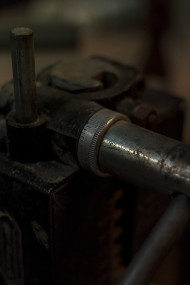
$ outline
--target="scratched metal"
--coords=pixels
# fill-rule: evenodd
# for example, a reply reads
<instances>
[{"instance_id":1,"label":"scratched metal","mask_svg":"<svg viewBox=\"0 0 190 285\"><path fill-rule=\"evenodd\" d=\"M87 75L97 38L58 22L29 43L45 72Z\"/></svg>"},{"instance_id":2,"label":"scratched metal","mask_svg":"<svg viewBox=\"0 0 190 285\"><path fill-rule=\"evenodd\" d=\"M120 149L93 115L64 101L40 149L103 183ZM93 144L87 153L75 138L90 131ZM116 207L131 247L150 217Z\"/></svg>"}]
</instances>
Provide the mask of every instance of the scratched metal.
<instances>
[{"instance_id":1,"label":"scratched metal","mask_svg":"<svg viewBox=\"0 0 190 285\"><path fill-rule=\"evenodd\" d=\"M167 195L178 192L180 192L190 196L190 148L175 140L152 132L137 126L128 122L119 121L110 128L106 134L101 145L99 153L99 163L101 170L131 183L135 185L154 190Z\"/></svg>"}]
</instances>

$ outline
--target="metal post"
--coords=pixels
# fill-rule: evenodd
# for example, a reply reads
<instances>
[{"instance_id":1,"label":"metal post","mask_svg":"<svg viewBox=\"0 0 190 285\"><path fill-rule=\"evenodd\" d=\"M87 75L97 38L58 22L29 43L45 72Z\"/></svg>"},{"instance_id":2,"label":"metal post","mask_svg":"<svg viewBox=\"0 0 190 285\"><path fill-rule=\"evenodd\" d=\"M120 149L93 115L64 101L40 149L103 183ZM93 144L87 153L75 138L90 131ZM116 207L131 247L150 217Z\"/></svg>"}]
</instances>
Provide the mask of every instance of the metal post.
<instances>
[{"instance_id":1,"label":"metal post","mask_svg":"<svg viewBox=\"0 0 190 285\"><path fill-rule=\"evenodd\" d=\"M36 121L37 117L36 97L35 74L34 49L33 36L33 32L30 28L18 27L11 30L11 42L12 62L13 72L14 86L15 102L16 114L15 118L18 123L23 124L27 124Z\"/></svg>"}]
</instances>

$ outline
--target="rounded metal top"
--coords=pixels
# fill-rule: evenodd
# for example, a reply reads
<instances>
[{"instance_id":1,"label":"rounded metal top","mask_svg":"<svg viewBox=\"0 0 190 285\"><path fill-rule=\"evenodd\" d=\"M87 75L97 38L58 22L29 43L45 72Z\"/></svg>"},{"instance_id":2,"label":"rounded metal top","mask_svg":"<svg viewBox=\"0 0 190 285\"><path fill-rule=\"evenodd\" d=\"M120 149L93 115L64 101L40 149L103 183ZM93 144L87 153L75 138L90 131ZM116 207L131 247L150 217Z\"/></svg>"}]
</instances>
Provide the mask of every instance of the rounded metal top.
<instances>
[{"instance_id":1,"label":"rounded metal top","mask_svg":"<svg viewBox=\"0 0 190 285\"><path fill-rule=\"evenodd\" d=\"M18 38L22 37L20 38L24 37L31 36L33 35L33 33L32 29L25 27L16 27L12 29L11 32L11 36L14 37L20 37Z\"/></svg>"}]
</instances>

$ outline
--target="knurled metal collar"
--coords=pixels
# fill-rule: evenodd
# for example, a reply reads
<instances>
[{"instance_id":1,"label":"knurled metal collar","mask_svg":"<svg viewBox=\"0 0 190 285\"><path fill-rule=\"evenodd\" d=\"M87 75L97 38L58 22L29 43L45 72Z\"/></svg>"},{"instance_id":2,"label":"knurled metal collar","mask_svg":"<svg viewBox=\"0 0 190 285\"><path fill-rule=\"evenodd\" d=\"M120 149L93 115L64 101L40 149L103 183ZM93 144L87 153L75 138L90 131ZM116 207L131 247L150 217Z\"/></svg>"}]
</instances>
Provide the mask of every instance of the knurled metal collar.
<instances>
[{"instance_id":1,"label":"knurled metal collar","mask_svg":"<svg viewBox=\"0 0 190 285\"><path fill-rule=\"evenodd\" d=\"M129 121L128 117L119 113L104 108L95 113L88 121L81 133L78 144L78 148L77 153L79 163L83 169L89 170L96 174L100 176L107 176L108 174L101 171L99 167L98 160L99 150L103 139L106 133L110 127L118 121L122 120Z\"/></svg>"}]
</instances>

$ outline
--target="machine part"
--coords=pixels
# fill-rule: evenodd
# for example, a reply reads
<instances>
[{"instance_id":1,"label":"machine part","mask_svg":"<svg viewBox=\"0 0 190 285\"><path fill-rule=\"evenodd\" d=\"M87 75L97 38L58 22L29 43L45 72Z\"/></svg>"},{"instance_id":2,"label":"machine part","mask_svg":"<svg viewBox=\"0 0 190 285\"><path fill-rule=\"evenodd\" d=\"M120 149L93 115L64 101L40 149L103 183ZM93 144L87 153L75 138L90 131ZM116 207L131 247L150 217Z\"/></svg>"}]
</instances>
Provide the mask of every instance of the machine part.
<instances>
[{"instance_id":1,"label":"machine part","mask_svg":"<svg viewBox=\"0 0 190 285\"><path fill-rule=\"evenodd\" d=\"M129 98L124 98L124 99L120 101L116 108L117 111L127 115L131 120L134 123L140 126L145 128L150 127L154 128L155 124L156 126L156 121L157 113L149 104Z\"/></svg>"},{"instance_id":2,"label":"machine part","mask_svg":"<svg viewBox=\"0 0 190 285\"><path fill-rule=\"evenodd\" d=\"M106 64L99 60L94 60L92 58L86 59L75 61L71 64L71 62L62 62L54 66L51 72L51 81L52 85L58 88L71 92L77 92L96 91L104 88L103 80L104 82L104 74L108 69L107 73L111 76L116 80L114 73L118 73L116 69L108 63ZM81 69L83 71L81 74Z\"/></svg>"},{"instance_id":3,"label":"machine part","mask_svg":"<svg viewBox=\"0 0 190 285\"><path fill-rule=\"evenodd\" d=\"M96 113L87 123L80 135L77 153L80 165L84 168L92 171L97 174L107 173L138 186L142 185L148 189L155 190L161 193L170 195L177 192L180 192L190 196L190 151L189 147L184 145L180 142L152 132L128 122L126 118L118 117L117 121L110 125L109 128L104 129L104 126L109 121L110 117L106 120L100 117L102 116L106 117L103 109L100 114ZM102 124L102 121L106 123ZM138 180L136 176L138 174Z\"/></svg>"},{"instance_id":4,"label":"machine part","mask_svg":"<svg viewBox=\"0 0 190 285\"><path fill-rule=\"evenodd\" d=\"M99 151L99 164L101 171L112 174L112 175L138 186L142 186L148 189L158 191L161 193L170 195L179 192L190 196L190 151L189 147L178 141L172 139L139 127L129 122L120 121L116 123L108 130L103 139Z\"/></svg>"},{"instance_id":5,"label":"machine part","mask_svg":"<svg viewBox=\"0 0 190 285\"><path fill-rule=\"evenodd\" d=\"M37 118L36 96L35 75L34 49L33 38L33 33L31 29L22 27L17 27L19 28L14 28L11 32L11 46L12 58L13 74L14 84L15 106L15 117L17 122L21 124L26 124L34 122Z\"/></svg>"},{"instance_id":6,"label":"machine part","mask_svg":"<svg viewBox=\"0 0 190 285\"><path fill-rule=\"evenodd\" d=\"M173 200L167 209L151 232L134 258L131 262L126 272L118 284L119 285L146 285L150 280L157 267L159 266L161 262L168 253L170 249L174 246L175 242L180 238L185 229L190 218L190 203L189 198L183 195L177 195Z\"/></svg>"},{"instance_id":7,"label":"machine part","mask_svg":"<svg viewBox=\"0 0 190 285\"><path fill-rule=\"evenodd\" d=\"M47 143L47 131L45 127L46 122L43 117L38 117L34 123L26 124L25 125L17 123L14 116L14 113L11 113L7 116L6 123L8 138L8 148L9 156L17 161L26 162L38 161L44 158L44 153L46 152L48 144Z\"/></svg>"},{"instance_id":8,"label":"machine part","mask_svg":"<svg viewBox=\"0 0 190 285\"><path fill-rule=\"evenodd\" d=\"M21 163L10 159L0 152L0 208L5 209L16 221L22 232L22 248L18 248L17 257L23 251L24 275L24 284L31 285L36 283L42 285L53 284L60 285L65 284L76 285L76 279L78 284L93 285L115 284L114 280L118 280L127 265L123 257L130 259L130 252L132 241L129 230L133 216L132 199L128 199L127 185L111 177L101 178L86 172L82 172L62 163L47 160L34 163ZM3 260L2 253L0 250L0 261ZM131 216L126 222L125 216ZM7 265L7 260L3 265Z\"/></svg>"},{"instance_id":9,"label":"machine part","mask_svg":"<svg viewBox=\"0 0 190 285\"><path fill-rule=\"evenodd\" d=\"M9 113L6 120L8 137L8 149L10 157L16 160L24 162L38 161L38 160L42 159L44 152L44 147L46 139L45 119L37 115L37 110L35 76L33 33L31 29L22 27L12 29L11 34L11 41L12 61L14 85L15 111Z\"/></svg>"},{"instance_id":10,"label":"machine part","mask_svg":"<svg viewBox=\"0 0 190 285\"><path fill-rule=\"evenodd\" d=\"M14 218L9 215L9 213L0 210L0 246L1 250L0 257L0 284L15 284L24 285L24 266L23 261L22 240L22 235L21 230ZM1 281L1 274L3 279Z\"/></svg>"},{"instance_id":11,"label":"machine part","mask_svg":"<svg viewBox=\"0 0 190 285\"><path fill-rule=\"evenodd\" d=\"M135 185L147 187L152 190L156 190L160 193L169 195L173 193L180 192L190 195L189 190L189 148L181 143L164 136L152 132L130 123L120 121L114 124L107 131L100 147L100 150L96 150L97 155L99 152L99 160L97 164L103 173L109 173L117 177L134 184ZM62 93L62 104L58 100L59 104L55 113L55 102L50 99L51 104L43 102L45 109L51 115L47 125L52 134L52 142L60 148L57 157L65 163L69 163L64 161L65 151L69 150L73 156L77 155L79 162L82 166L81 157L88 157L90 147L88 134L85 130L86 126L95 113L102 109L102 106L92 102L73 99L72 94L70 101L68 93L65 102L63 99L65 93ZM100 151L108 134L110 134L111 139L110 146L105 146L104 153ZM46 99L49 93L51 96L51 88L44 87L40 90L46 93ZM85 168L90 170L89 163L89 158L86 158L87 166L85 161ZM101 125L101 121L95 121L95 129L98 129L98 124ZM83 147L87 141L89 143L79 151L81 140ZM107 170L102 168L107 166ZM106 161L101 160L103 157ZM62 154L60 155L62 147ZM179 164L179 167L175 166ZM181 177L178 177L180 173Z\"/></svg>"},{"instance_id":12,"label":"machine part","mask_svg":"<svg viewBox=\"0 0 190 285\"><path fill-rule=\"evenodd\" d=\"M94 114L88 121L81 133L78 144L78 148L77 150L79 163L84 169L89 170L98 175L103 176L107 175L107 173L101 171L99 167L98 160L99 149L103 139L106 133L111 126L117 122L121 120L127 120L129 119L125 116L115 112L108 109L102 109Z\"/></svg>"},{"instance_id":13,"label":"machine part","mask_svg":"<svg viewBox=\"0 0 190 285\"><path fill-rule=\"evenodd\" d=\"M95 56L90 58L81 60L76 63L72 62L63 62L55 64L46 68L38 75L37 79L45 86L50 86L61 89L65 91L74 93L78 99L89 100L93 100L97 101L119 97L118 98L125 96L130 93L134 97L140 97L144 90L144 79L142 75L133 68L129 66L116 62L112 60L101 57ZM73 64L74 68L75 71L73 71Z\"/></svg>"},{"instance_id":14,"label":"machine part","mask_svg":"<svg viewBox=\"0 0 190 285\"><path fill-rule=\"evenodd\" d=\"M11 86L1 92L6 98L0 106L1 117L7 117L7 125L10 157L2 148L0 154L0 209L10 214L15 220L21 230L23 239L23 258L25 283L29 285L36 283L44 285L53 283L57 285L68 284L74 284L93 285L114 284L124 267L130 262L132 250L133 224L137 188L133 185L125 184L111 177L99 177L79 170L76 158L76 150L81 133L90 119L104 107L114 109L120 100L125 97L138 98L142 86L136 71L121 64L108 60L100 59L114 66L118 71L118 79L115 83L113 76L108 85L109 78L99 80L103 83L103 89L95 91L88 91L70 92L54 88L51 76L51 68L46 70L44 75L45 81L41 80L38 85L38 110L47 120L41 129L36 127L38 120L28 124L17 122L13 114L5 115L12 111L12 96L6 97L6 90L11 90ZM100 172L106 173L106 167L111 174L144 187L148 187L163 192L162 187L172 187L167 189L166 194L184 191L184 185L190 171L186 164L189 160L189 153L183 145L169 139L139 128L127 122L123 119L114 123L103 133L94 132L101 140L95 140L95 148L91 150L98 153L95 157ZM112 153L106 157L106 152L101 152L105 139L110 136L111 130L115 136L115 126L126 125L113 139L109 148ZM187 176L181 178L182 182L177 185L174 177L178 170L175 166L179 162L179 173ZM166 150L170 153L173 144L180 146L180 151L173 149L175 157L171 158ZM154 163L158 156L164 159L160 163L160 174ZM172 182L164 183L164 173L167 169ZM34 161L32 153L40 153L44 152L44 158L37 154ZM102 121L94 125L98 131ZM91 149L91 144L85 148L84 153ZM27 139L32 143L28 148ZM132 154L133 144L136 149Z\"/></svg>"}]
</instances>

